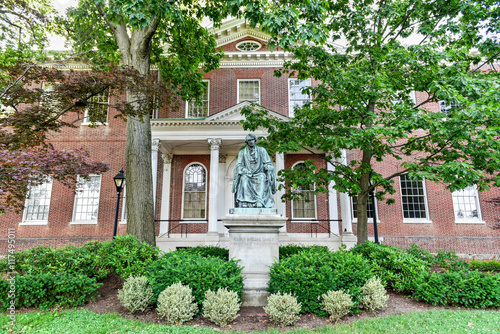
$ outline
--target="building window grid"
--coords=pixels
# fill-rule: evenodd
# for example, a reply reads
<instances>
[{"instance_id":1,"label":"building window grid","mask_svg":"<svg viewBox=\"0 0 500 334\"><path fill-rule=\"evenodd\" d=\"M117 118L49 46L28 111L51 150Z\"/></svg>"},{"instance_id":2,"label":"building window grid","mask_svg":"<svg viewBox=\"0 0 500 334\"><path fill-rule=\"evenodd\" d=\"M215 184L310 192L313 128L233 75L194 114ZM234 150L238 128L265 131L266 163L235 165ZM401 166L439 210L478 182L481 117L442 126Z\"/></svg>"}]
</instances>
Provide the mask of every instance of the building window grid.
<instances>
[{"instance_id":1,"label":"building window grid","mask_svg":"<svg viewBox=\"0 0 500 334\"><path fill-rule=\"evenodd\" d=\"M78 176L75 200L75 205L73 221L75 222L88 221L97 221L99 205L101 175L92 175L87 178L85 178Z\"/></svg>"},{"instance_id":2,"label":"building window grid","mask_svg":"<svg viewBox=\"0 0 500 334\"><path fill-rule=\"evenodd\" d=\"M373 220L374 214L374 206L372 203L370 196L369 196L367 200L367 218ZM352 215L353 219L357 220L357 196L355 196L351 198L352 200ZM376 202L375 204L375 210L376 208Z\"/></svg>"},{"instance_id":3,"label":"building window grid","mask_svg":"<svg viewBox=\"0 0 500 334\"><path fill-rule=\"evenodd\" d=\"M427 214L425 192L424 186L422 181L412 180L409 179L408 175L403 175L400 177L403 213L403 217L406 219L428 219Z\"/></svg>"},{"instance_id":4,"label":"building window grid","mask_svg":"<svg viewBox=\"0 0 500 334\"><path fill-rule=\"evenodd\" d=\"M201 101L201 105L195 103L195 101L189 101L187 104L187 118L204 118L208 117L209 113L209 82L207 81L203 81L207 83L204 89L203 95Z\"/></svg>"},{"instance_id":5,"label":"building window grid","mask_svg":"<svg viewBox=\"0 0 500 334\"><path fill-rule=\"evenodd\" d=\"M183 219L206 219L206 169L200 164L192 164L187 167L184 174L184 188L183 211Z\"/></svg>"},{"instance_id":6,"label":"building window grid","mask_svg":"<svg viewBox=\"0 0 500 334\"><path fill-rule=\"evenodd\" d=\"M314 190L306 189L300 186L293 190L297 193L301 193L305 196L292 201L292 217L300 219L316 219L316 207ZM303 163L299 163L295 165L301 168L305 164Z\"/></svg>"},{"instance_id":7,"label":"building window grid","mask_svg":"<svg viewBox=\"0 0 500 334\"><path fill-rule=\"evenodd\" d=\"M289 79L289 116L293 118L294 112L295 107L301 107L311 100L310 96L309 94L301 93L303 89L311 86L311 79L302 80L294 79Z\"/></svg>"},{"instance_id":8,"label":"building window grid","mask_svg":"<svg viewBox=\"0 0 500 334\"><path fill-rule=\"evenodd\" d=\"M238 80L238 103L245 101L260 103L260 80Z\"/></svg>"},{"instance_id":9,"label":"building window grid","mask_svg":"<svg viewBox=\"0 0 500 334\"><path fill-rule=\"evenodd\" d=\"M30 185L28 190L23 217L23 222L40 221L47 221L49 212L51 195L52 187L52 180L53 179L49 178L41 184L35 185Z\"/></svg>"},{"instance_id":10,"label":"building window grid","mask_svg":"<svg viewBox=\"0 0 500 334\"><path fill-rule=\"evenodd\" d=\"M462 190L454 191L452 194L454 210L455 215L455 219L460 220L481 220L480 214L478 197L476 185L471 185Z\"/></svg>"},{"instance_id":11,"label":"building window grid","mask_svg":"<svg viewBox=\"0 0 500 334\"><path fill-rule=\"evenodd\" d=\"M93 105L94 111L95 109L96 114L103 116L103 119L96 122L96 123L105 124L107 121L107 115L109 107L109 89L104 90L104 91L89 98L88 102ZM93 123L89 120L89 110L88 106L85 110L84 119L83 124L89 124ZM106 119L104 119L104 114L105 116Z\"/></svg>"}]
</instances>

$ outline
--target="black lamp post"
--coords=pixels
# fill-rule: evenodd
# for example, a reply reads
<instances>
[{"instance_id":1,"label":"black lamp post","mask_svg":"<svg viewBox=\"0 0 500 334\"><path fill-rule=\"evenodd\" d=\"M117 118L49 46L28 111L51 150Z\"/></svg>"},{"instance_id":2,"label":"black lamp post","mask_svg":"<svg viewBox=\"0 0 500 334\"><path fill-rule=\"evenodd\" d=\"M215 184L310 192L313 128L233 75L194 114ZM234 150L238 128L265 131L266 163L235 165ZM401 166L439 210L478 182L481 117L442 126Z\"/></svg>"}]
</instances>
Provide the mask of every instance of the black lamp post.
<instances>
[{"instance_id":1,"label":"black lamp post","mask_svg":"<svg viewBox=\"0 0 500 334\"><path fill-rule=\"evenodd\" d=\"M118 174L113 178L116 187L117 195L117 200L115 218L113 236L113 240L115 237L117 232L118 218L119 211L120 197L121 191L122 191L125 184L125 178L124 171L120 170Z\"/></svg>"},{"instance_id":2,"label":"black lamp post","mask_svg":"<svg viewBox=\"0 0 500 334\"><path fill-rule=\"evenodd\" d=\"M377 211L375 205L375 188L370 191L370 199L372 203L373 213L374 233L375 243L378 244L379 244L378 234L377 221ZM372 172L370 172L370 186L372 186L371 178L372 176Z\"/></svg>"}]
</instances>

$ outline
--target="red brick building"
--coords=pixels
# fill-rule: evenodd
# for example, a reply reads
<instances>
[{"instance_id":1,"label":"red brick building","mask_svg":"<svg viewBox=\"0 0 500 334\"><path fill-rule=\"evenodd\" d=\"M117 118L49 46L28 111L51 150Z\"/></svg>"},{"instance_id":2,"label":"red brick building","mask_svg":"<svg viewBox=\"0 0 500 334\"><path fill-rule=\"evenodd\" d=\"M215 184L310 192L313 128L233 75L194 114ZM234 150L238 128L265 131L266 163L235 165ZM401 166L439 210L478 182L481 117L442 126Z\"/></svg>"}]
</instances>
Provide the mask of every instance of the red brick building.
<instances>
[{"instance_id":1,"label":"red brick building","mask_svg":"<svg viewBox=\"0 0 500 334\"><path fill-rule=\"evenodd\" d=\"M246 134L240 124L242 108L255 101L270 111L270 117L286 120L292 114L294 106L303 104L309 98L299 92L303 86L316 84L310 80L301 81L285 76L278 78L272 74L291 55L280 51L271 52L265 47L268 36L238 20L232 20L213 31L219 46L226 51L220 68L205 75L207 89L201 106L185 102L178 112L157 111L153 116L152 125L153 150L152 154L155 203L157 243L163 250L200 245L228 246L227 232L220 220L234 205L231 190L237 153L243 145ZM81 244L89 240L109 240L113 232L116 198L113 176L125 165L125 122L113 117L117 111L109 109L107 123L92 129L84 122L74 129L68 128L53 137L52 142L59 148L82 148L90 152L93 158L109 164L110 171L85 182L81 192L76 193L55 182L33 189L22 214L9 213L0 216L0 223L4 231L8 228L15 229L18 250L40 244L59 246L67 244ZM494 187L490 192L478 193L473 186L463 191L452 193L441 183L410 181L403 176L395 181L395 204L375 203L375 208L369 205L370 217L376 209L379 235L383 243L405 247L413 243L434 252L440 249L451 249L460 254L494 256L500 256L500 209L490 201L500 195L500 190ZM280 243L319 244L337 248L342 242L352 246L356 240L356 213L348 196L332 190L329 194L308 194L312 202L298 201L282 203L276 193L276 206L279 213L290 219L280 234ZM291 167L315 156L304 151L297 154L277 154L273 159L276 170ZM398 170L398 164L388 159L376 165L375 170L388 174ZM124 234L126 230L126 212L122 208L118 234ZM417 92L414 97L417 104L425 99L425 95ZM369 221L369 234L373 237L373 221ZM346 152L347 162L357 152ZM6 248L6 238L0 240L2 250ZM438 111L442 106L436 104L431 107ZM324 161L316 158L318 165ZM258 137L266 134L257 132Z\"/></svg>"}]
</instances>

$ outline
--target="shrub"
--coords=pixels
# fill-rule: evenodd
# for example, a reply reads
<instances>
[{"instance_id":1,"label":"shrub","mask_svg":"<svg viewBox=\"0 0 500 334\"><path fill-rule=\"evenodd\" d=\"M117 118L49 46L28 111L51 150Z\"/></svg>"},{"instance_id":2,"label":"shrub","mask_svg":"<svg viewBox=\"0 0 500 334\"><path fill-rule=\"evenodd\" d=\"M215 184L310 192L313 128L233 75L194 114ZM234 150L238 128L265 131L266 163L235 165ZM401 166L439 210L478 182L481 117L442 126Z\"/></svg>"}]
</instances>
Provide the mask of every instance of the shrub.
<instances>
[{"instance_id":1,"label":"shrub","mask_svg":"<svg viewBox=\"0 0 500 334\"><path fill-rule=\"evenodd\" d=\"M476 308L493 307L500 307L500 274L489 275L476 271L461 271L459 272L433 273L423 272L414 282L414 289L412 297L433 305L462 305L466 307Z\"/></svg>"},{"instance_id":2,"label":"shrub","mask_svg":"<svg viewBox=\"0 0 500 334\"><path fill-rule=\"evenodd\" d=\"M327 312L332 320L336 322L341 318L349 313L354 304L349 294L340 290L336 291L329 290L326 294L322 294L322 303L323 309Z\"/></svg>"},{"instance_id":3,"label":"shrub","mask_svg":"<svg viewBox=\"0 0 500 334\"><path fill-rule=\"evenodd\" d=\"M240 300L242 300L243 283L243 278L241 274L242 269L235 260L226 261L216 257L203 257L197 254L189 254L182 252L172 252L166 254L150 265L146 270L146 275L153 289L153 301L156 301L161 291L174 283L180 282L191 287L196 301L200 307L205 297L205 293L209 290L216 291L220 288L226 288L236 292Z\"/></svg>"},{"instance_id":4,"label":"shrub","mask_svg":"<svg viewBox=\"0 0 500 334\"><path fill-rule=\"evenodd\" d=\"M132 235L127 235L125 236L117 236L114 240L103 244L99 251L100 258L116 273L120 275L124 279L131 275L139 276L143 274L146 267L159 258L161 252L158 247L152 246Z\"/></svg>"},{"instance_id":5,"label":"shrub","mask_svg":"<svg viewBox=\"0 0 500 334\"><path fill-rule=\"evenodd\" d=\"M359 300L360 289L373 274L369 263L359 254L354 254L350 252L341 250L334 252L301 252L291 256L273 264L270 270L269 293L275 293L277 292L294 294L302 305L302 313L313 313L323 317L329 315L323 310L318 297L330 290L336 291L337 290L349 291L356 306Z\"/></svg>"},{"instance_id":6,"label":"shrub","mask_svg":"<svg viewBox=\"0 0 500 334\"><path fill-rule=\"evenodd\" d=\"M203 302L203 306L204 316L217 325L222 327L236 319L239 315L237 314L241 305L237 293L233 291L230 291L225 288L221 289L220 288L215 292L208 290L205 295L205 298Z\"/></svg>"},{"instance_id":7,"label":"shrub","mask_svg":"<svg viewBox=\"0 0 500 334\"><path fill-rule=\"evenodd\" d=\"M182 252L190 254L196 254L200 255L204 257L217 257L223 260L229 261L229 250L224 248L212 246L198 246L196 247L182 248L177 250L177 252Z\"/></svg>"},{"instance_id":8,"label":"shrub","mask_svg":"<svg viewBox=\"0 0 500 334\"><path fill-rule=\"evenodd\" d=\"M94 298L98 296L97 290L103 283L97 283L95 278L90 278L84 275L60 274L51 274L43 273L35 275L17 275L15 278L15 302L16 308L38 307L45 309L57 305L64 307L74 307L82 305ZM6 309L7 303L11 301L7 299L7 294L1 294L2 310Z\"/></svg>"},{"instance_id":9,"label":"shrub","mask_svg":"<svg viewBox=\"0 0 500 334\"><path fill-rule=\"evenodd\" d=\"M465 270L469 270L470 266L469 262L461 259L457 256L455 252L449 250L441 251L443 250L438 250L433 263L435 265L450 269L456 271Z\"/></svg>"},{"instance_id":10,"label":"shrub","mask_svg":"<svg viewBox=\"0 0 500 334\"><path fill-rule=\"evenodd\" d=\"M125 281L122 289L118 291L118 298L123 306L128 309L132 313L139 312L143 312L150 308L151 303L151 299L153 295L152 289L147 280L146 276L129 276Z\"/></svg>"},{"instance_id":11,"label":"shrub","mask_svg":"<svg viewBox=\"0 0 500 334\"><path fill-rule=\"evenodd\" d=\"M428 266L432 266L434 263L434 257L431 253L424 249L412 243L408 249L406 249L406 253L410 254L419 259L420 259L425 262Z\"/></svg>"},{"instance_id":12,"label":"shrub","mask_svg":"<svg viewBox=\"0 0 500 334\"><path fill-rule=\"evenodd\" d=\"M286 293L282 294L279 292L275 294L271 294L268 298L268 303L264 310L269 316L272 321L277 324L285 326L293 325L300 319L299 315L301 311L301 303L298 302L296 297Z\"/></svg>"},{"instance_id":13,"label":"shrub","mask_svg":"<svg viewBox=\"0 0 500 334\"><path fill-rule=\"evenodd\" d=\"M482 261L478 260L472 260L470 264L471 269L475 270L476 269L482 271L500 271L500 261L496 260L486 260Z\"/></svg>"},{"instance_id":14,"label":"shrub","mask_svg":"<svg viewBox=\"0 0 500 334\"><path fill-rule=\"evenodd\" d=\"M380 279L375 276L368 280L366 284L361 288L361 295L360 302L359 306L369 311L373 311L387 307L386 306L386 302L389 298L383 285Z\"/></svg>"},{"instance_id":15,"label":"shrub","mask_svg":"<svg viewBox=\"0 0 500 334\"><path fill-rule=\"evenodd\" d=\"M397 291L411 291L413 281L421 272L430 270L430 265L423 260L396 247L378 244L367 241L362 244L357 245L350 250L355 254L361 254L370 264L373 270L374 274L381 278L383 283L390 286Z\"/></svg>"},{"instance_id":16,"label":"shrub","mask_svg":"<svg viewBox=\"0 0 500 334\"><path fill-rule=\"evenodd\" d=\"M198 308L196 303L194 301L191 288L183 285L179 282L168 287L163 291L160 294L158 298L158 303L157 312L161 315L165 317L167 324L181 325L185 322L190 321L197 312Z\"/></svg>"},{"instance_id":17,"label":"shrub","mask_svg":"<svg viewBox=\"0 0 500 334\"><path fill-rule=\"evenodd\" d=\"M324 246L319 246L315 245L311 246L307 246L292 244L291 244L279 247L279 256L280 260L282 260L286 258L304 251L319 252L329 252L329 251L328 247Z\"/></svg>"}]
</instances>

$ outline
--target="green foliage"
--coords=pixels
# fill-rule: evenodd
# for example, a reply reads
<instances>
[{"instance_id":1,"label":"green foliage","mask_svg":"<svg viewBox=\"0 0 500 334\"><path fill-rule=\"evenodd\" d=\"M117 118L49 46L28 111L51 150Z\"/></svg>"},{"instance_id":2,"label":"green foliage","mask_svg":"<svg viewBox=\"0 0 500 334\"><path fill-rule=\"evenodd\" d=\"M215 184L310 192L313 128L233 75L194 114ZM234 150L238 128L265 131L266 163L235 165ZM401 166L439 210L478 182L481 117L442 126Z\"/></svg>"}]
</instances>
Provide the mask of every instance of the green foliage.
<instances>
[{"instance_id":1,"label":"green foliage","mask_svg":"<svg viewBox=\"0 0 500 334\"><path fill-rule=\"evenodd\" d=\"M150 308L151 304L151 299L153 295L152 289L147 280L146 276L129 276L125 281L122 289L118 291L118 298L123 306L128 309L131 313L140 312L144 312Z\"/></svg>"},{"instance_id":2,"label":"green foliage","mask_svg":"<svg viewBox=\"0 0 500 334\"><path fill-rule=\"evenodd\" d=\"M208 318L212 322L219 326L223 327L237 318L241 303L236 292L227 290L226 288L220 288L215 292L208 290L205 295L205 298L203 302L203 316Z\"/></svg>"},{"instance_id":3,"label":"green foliage","mask_svg":"<svg viewBox=\"0 0 500 334\"><path fill-rule=\"evenodd\" d=\"M298 254L298 253L303 251L322 252L327 252L329 251L328 247L324 246L319 246L315 245L311 246L307 246L292 244L291 244L279 247L279 256L280 260L282 260L292 255Z\"/></svg>"},{"instance_id":4,"label":"green foliage","mask_svg":"<svg viewBox=\"0 0 500 334\"><path fill-rule=\"evenodd\" d=\"M196 247L182 248L175 251L180 252L181 252L189 254L198 254L204 257L212 256L213 257L217 257L227 261L228 259L229 261L229 250L224 248L213 246L198 246Z\"/></svg>"},{"instance_id":5,"label":"green foliage","mask_svg":"<svg viewBox=\"0 0 500 334\"><path fill-rule=\"evenodd\" d=\"M302 305L302 313L312 313L322 316L327 316L327 313L323 310L318 297L330 290L342 290L350 293L356 306L359 300L360 289L373 274L369 262L363 258L360 254L340 250L335 252L300 252L273 264L270 270L269 293L276 293L278 292L294 294Z\"/></svg>"},{"instance_id":6,"label":"green foliage","mask_svg":"<svg viewBox=\"0 0 500 334\"><path fill-rule=\"evenodd\" d=\"M198 307L194 300L191 288L183 285L179 282L168 287L159 294L157 312L161 315L165 317L167 324L171 324L180 325L191 320L198 311Z\"/></svg>"},{"instance_id":7,"label":"green foliage","mask_svg":"<svg viewBox=\"0 0 500 334\"><path fill-rule=\"evenodd\" d=\"M77 275L84 275L101 279L107 277L111 272L115 272L125 278L131 275L139 275L143 273L145 267L157 259L160 253L159 249L148 244L131 235L118 236L112 241L103 242L91 241L81 247L76 247L71 245L61 248L56 248L44 246L39 246L15 253L16 258L14 271L22 275L35 275L43 273L58 274L66 273ZM7 269L5 259L0 268Z\"/></svg>"},{"instance_id":8,"label":"green foliage","mask_svg":"<svg viewBox=\"0 0 500 334\"><path fill-rule=\"evenodd\" d=\"M236 292L241 300L243 288L243 279L241 273L242 269L235 260L226 261L216 257L203 257L197 254L189 254L182 252L172 252L166 254L146 268L146 275L153 289L153 301L156 301L161 291L173 284L179 282L192 288L195 300L200 307L208 290L216 291L220 288L226 288Z\"/></svg>"},{"instance_id":9,"label":"green foliage","mask_svg":"<svg viewBox=\"0 0 500 334\"><path fill-rule=\"evenodd\" d=\"M457 272L435 273L422 272L414 281L414 289L412 297L433 305L462 305L466 307L476 308L495 307L500 307L500 274L489 275L476 271L459 271Z\"/></svg>"},{"instance_id":10,"label":"green foliage","mask_svg":"<svg viewBox=\"0 0 500 334\"><path fill-rule=\"evenodd\" d=\"M113 241L104 243L98 254L100 255L101 260L115 272L125 278L131 275L142 275L146 267L155 261L160 256L161 252L158 247L154 247L132 235L127 235L123 236L117 236ZM90 246L95 248L95 245Z\"/></svg>"},{"instance_id":11,"label":"green foliage","mask_svg":"<svg viewBox=\"0 0 500 334\"><path fill-rule=\"evenodd\" d=\"M357 245L351 251L355 254L361 254L370 264L373 270L374 274L381 278L383 283L390 286L397 291L407 291L411 289L413 280L422 272L430 269L429 263L419 258L396 247L377 244L368 241Z\"/></svg>"},{"instance_id":12,"label":"green foliage","mask_svg":"<svg viewBox=\"0 0 500 334\"><path fill-rule=\"evenodd\" d=\"M446 268L448 268L454 271L467 270L470 268L469 262L461 259L457 256L455 252L448 250L443 251L438 249L436 256L434 258L433 264Z\"/></svg>"},{"instance_id":13,"label":"green foliage","mask_svg":"<svg viewBox=\"0 0 500 334\"><path fill-rule=\"evenodd\" d=\"M90 278L83 275L39 273L35 275L30 274L21 276L17 275L15 278L15 302L16 308L38 307L45 309L57 305L64 307L73 307L82 305L94 298L98 296L97 290L103 283L97 283L95 278ZM4 310L9 302L7 294L0 294L1 301L3 305L0 310ZM1 285L8 288L7 281L2 281Z\"/></svg>"},{"instance_id":14,"label":"green foliage","mask_svg":"<svg viewBox=\"0 0 500 334\"><path fill-rule=\"evenodd\" d=\"M280 325L286 326L290 325L294 325L300 318L301 309L301 305L293 295L287 293L281 294L281 292L276 292L278 293L272 294L268 297L268 303L264 310L268 315L273 322Z\"/></svg>"},{"instance_id":15,"label":"green foliage","mask_svg":"<svg viewBox=\"0 0 500 334\"><path fill-rule=\"evenodd\" d=\"M367 310L372 312L386 307L386 302L389 298L383 285L380 279L375 276L368 280L366 284L361 288L361 293L362 295L360 299L359 307Z\"/></svg>"},{"instance_id":16,"label":"green foliage","mask_svg":"<svg viewBox=\"0 0 500 334\"><path fill-rule=\"evenodd\" d=\"M326 294L322 294L321 298L322 298L321 304L323 308L329 315L332 320L336 322L341 318L349 313L351 308L354 306L354 302L352 300L350 295L340 290L336 291L329 290Z\"/></svg>"},{"instance_id":17,"label":"green foliage","mask_svg":"<svg viewBox=\"0 0 500 334\"><path fill-rule=\"evenodd\" d=\"M500 261L496 260L486 260L482 261L478 260L473 260L470 262L470 266L472 270L489 271L500 271Z\"/></svg>"},{"instance_id":18,"label":"green foliage","mask_svg":"<svg viewBox=\"0 0 500 334\"><path fill-rule=\"evenodd\" d=\"M406 249L406 253L410 254L417 258L422 260L423 261L429 266L433 265L434 263L434 257L431 253L424 249L420 247L419 247L415 244L411 244L409 248Z\"/></svg>"}]
</instances>

